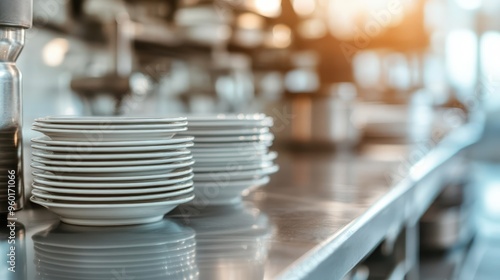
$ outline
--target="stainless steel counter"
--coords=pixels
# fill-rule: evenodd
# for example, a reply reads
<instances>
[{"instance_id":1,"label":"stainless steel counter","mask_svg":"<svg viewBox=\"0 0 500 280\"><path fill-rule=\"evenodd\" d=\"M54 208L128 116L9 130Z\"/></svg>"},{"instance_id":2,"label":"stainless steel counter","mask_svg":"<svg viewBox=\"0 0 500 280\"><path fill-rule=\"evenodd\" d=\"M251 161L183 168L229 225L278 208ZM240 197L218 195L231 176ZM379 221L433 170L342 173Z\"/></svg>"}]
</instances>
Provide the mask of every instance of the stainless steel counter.
<instances>
[{"instance_id":1,"label":"stainless steel counter","mask_svg":"<svg viewBox=\"0 0 500 280\"><path fill-rule=\"evenodd\" d=\"M23 251L18 253L18 273L1 275L1 279L39 279L104 279L167 279L209 279L340 279L383 240L391 243L403 227L412 227L440 191L444 181L463 171L459 152L474 142L480 133L477 126L469 126L456 131L428 153L423 146L412 147L401 145L366 145L359 152L315 153L310 152L294 153L281 152L278 162L282 168L270 184L249 194L243 204L223 207L183 206L167 216L161 224L121 228L85 228L60 224L55 216L40 208L23 210L16 215L25 228L17 228L18 245ZM79 264L74 269L64 270L60 263L69 264L72 260ZM60 271L60 277L47 277L55 272ZM77 278L83 275L94 275L90 278ZM411 265L411 257L406 266L409 271ZM22 278L3 278L15 275ZM1 248L7 247L4 239Z\"/></svg>"}]
</instances>

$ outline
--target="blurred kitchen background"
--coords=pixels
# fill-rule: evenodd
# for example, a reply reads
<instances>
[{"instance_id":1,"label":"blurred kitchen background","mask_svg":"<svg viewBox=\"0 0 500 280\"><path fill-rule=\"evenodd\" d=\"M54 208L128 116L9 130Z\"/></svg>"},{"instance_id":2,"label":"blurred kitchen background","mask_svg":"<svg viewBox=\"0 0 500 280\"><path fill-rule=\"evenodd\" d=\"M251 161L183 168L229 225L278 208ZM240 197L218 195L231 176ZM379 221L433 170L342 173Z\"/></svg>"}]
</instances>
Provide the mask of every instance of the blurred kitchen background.
<instances>
[{"instance_id":1,"label":"blurred kitchen background","mask_svg":"<svg viewBox=\"0 0 500 280\"><path fill-rule=\"evenodd\" d=\"M159 116L193 113L235 113L264 112L274 117L278 148L340 152L362 150L364 142L392 145L410 143L422 149L430 149L452 130L468 122L478 121L484 115L492 116L487 119L484 143L495 143L495 112L500 110L500 95L496 94L500 77L500 1L491 0L107 0L34 0L34 28L28 31L26 47L18 63L24 77L24 143L29 157L29 140L36 135L29 129L35 118L50 115L96 115ZM462 212L475 214L472 227L476 236L500 237L500 173L496 166L495 145L491 144L471 153L473 171L468 182L459 182L442 204L430 210L440 213L426 215L431 237L444 230L444 238L428 241L439 252L448 252L458 244L468 248L473 233L463 234L449 228L466 228ZM27 183L29 187L29 160L25 160ZM463 209L474 196L477 204ZM489 259L484 251L477 259ZM454 262L458 258L448 257L446 263Z\"/></svg>"}]
</instances>

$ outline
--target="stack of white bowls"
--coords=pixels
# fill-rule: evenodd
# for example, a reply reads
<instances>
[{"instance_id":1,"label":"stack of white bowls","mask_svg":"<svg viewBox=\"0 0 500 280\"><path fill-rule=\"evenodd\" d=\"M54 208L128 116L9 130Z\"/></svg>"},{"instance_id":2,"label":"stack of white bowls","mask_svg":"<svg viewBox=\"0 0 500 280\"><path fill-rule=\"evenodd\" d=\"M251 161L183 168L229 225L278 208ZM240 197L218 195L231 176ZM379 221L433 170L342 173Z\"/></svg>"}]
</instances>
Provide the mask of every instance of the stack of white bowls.
<instances>
[{"instance_id":1,"label":"stack of white bowls","mask_svg":"<svg viewBox=\"0 0 500 280\"><path fill-rule=\"evenodd\" d=\"M83 227L64 224L60 224L33 235L34 251L34 261L36 265L37 279L63 280L72 279L93 279L97 280L122 279L199 279L199 274L196 259L196 244L194 231L190 228L182 227L175 223L164 219L160 222L146 225L122 227Z\"/></svg>"},{"instance_id":2,"label":"stack of white bowls","mask_svg":"<svg viewBox=\"0 0 500 280\"><path fill-rule=\"evenodd\" d=\"M32 140L34 179L31 201L47 208L60 216L62 221L70 224L99 226L141 224L159 221L167 213L180 204L187 203L193 199L193 173L192 166L194 161L188 148L192 146L193 137L173 137L178 133L187 130L186 118L84 118L50 117L36 120L33 126L34 130L44 133L46 136Z\"/></svg>"},{"instance_id":3,"label":"stack of white bowls","mask_svg":"<svg viewBox=\"0 0 500 280\"><path fill-rule=\"evenodd\" d=\"M269 175L278 171L279 167L272 162L278 155L274 152L269 152L269 148L272 144L274 137L270 130L273 124L273 119L263 114L241 115L221 115L214 116L196 116L188 117L188 131L179 134L195 136L194 145L191 149L195 160L194 169L195 175L194 179L196 199L194 204L213 205L231 204L239 202L245 192L264 185L270 181Z\"/></svg>"}]
</instances>

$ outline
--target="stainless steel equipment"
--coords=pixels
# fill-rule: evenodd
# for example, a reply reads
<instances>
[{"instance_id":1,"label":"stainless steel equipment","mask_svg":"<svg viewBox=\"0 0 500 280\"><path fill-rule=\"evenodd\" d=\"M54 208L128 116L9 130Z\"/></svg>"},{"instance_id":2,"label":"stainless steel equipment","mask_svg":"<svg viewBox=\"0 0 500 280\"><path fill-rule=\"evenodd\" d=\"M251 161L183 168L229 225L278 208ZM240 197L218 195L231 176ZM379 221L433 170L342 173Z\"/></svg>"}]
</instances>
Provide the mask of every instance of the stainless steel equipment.
<instances>
[{"instance_id":1,"label":"stainless steel equipment","mask_svg":"<svg viewBox=\"0 0 500 280\"><path fill-rule=\"evenodd\" d=\"M21 92L21 74L16 65L16 61L22 51L25 41L25 29L30 28L32 20L32 0L23 0L15 1L1 0L0 6L0 116L0 213L11 212L23 208L23 193L22 170L22 131L21 127L22 121Z\"/></svg>"}]
</instances>

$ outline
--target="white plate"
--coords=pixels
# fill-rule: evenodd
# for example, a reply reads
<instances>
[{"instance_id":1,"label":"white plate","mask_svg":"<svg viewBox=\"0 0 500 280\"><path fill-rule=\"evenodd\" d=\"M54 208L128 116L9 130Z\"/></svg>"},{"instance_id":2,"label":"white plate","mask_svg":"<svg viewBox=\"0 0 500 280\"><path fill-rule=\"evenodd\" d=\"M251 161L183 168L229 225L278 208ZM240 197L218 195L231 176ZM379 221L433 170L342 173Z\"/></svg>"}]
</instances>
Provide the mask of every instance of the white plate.
<instances>
[{"instance_id":1,"label":"white plate","mask_svg":"<svg viewBox=\"0 0 500 280\"><path fill-rule=\"evenodd\" d=\"M98 142L101 141L120 141L148 139L165 139L172 138L176 133L187 130L187 127L159 130L80 130L76 129L72 130L66 129L50 129L34 126L33 125L32 130L40 132L48 136L54 140L66 140Z\"/></svg>"},{"instance_id":2,"label":"white plate","mask_svg":"<svg viewBox=\"0 0 500 280\"><path fill-rule=\"evenodd\" d=\"M234 164L231 163L223 164L216 166L212 164L213 165L201 166L193 166L193 169L195 174L199 173L214 172L229 172L249 170L257 169L262 168L267 168L272 166L275 164L271 161L262 161L264 162L256 163L244 164L240 163Z\"/></svg>"},{"instance_id":3,"label":"white plate","mask_svg":"<svg viewBox=\"0 0 500 280\"><path fill-rule=\"evenodd\" d=\"M268 176L255 180L236 181L226 182L216 182L196 183L194 191L196 198L191 204L210 205L219 205L232 204L241 202L243 194L247 192L267 184L270 180Z\"/></svg>"},{"instance_id":4,"label":"white plate","mask_svg":"<svg viewBox=\"0 0 500 280\"><path fill-rule=\"evenodd\" d=\"M245 157L260 156L264 155L268 153L268 149L266 146L264 149L260 150L252 150L246 151L244 150L224 151L224 149L215 149L217 150L213 151L210 149L200 150L192 151L193 156L200 159L203 158L226 157L224 158L236 158Z\"/></svg>"},{"instance_id":5,"label":"white plate","mask_svg":"<svg viewBox=\"0 0 500 280\"><path fill-rule=\"evenodd\" d=\"M61 161L48 159L38 158L36 157L32 158L32 162L41 163L50 166L73 167L116 167L148 165L154 165L184 161L193 159L193 155L184 155L186 156L181 156L164 158L147 160L129 160L99 161L88 161L74 160L63 160Z\"/></svg>"},{"instance_id":6,"label":"white plate","mask_svg":"<svg viewBox=\"0 0 500 280\"><path fill-rule=\"evenodd\" d=\"M178 122L159 124L154 123L148 124L113 124L104 122L97 124L60 124L39 122L35 122L34 125L44 128L53 129L75 129L98 130L130 130L159 129L166 129L180 127L187 127L187 121L182 122Z\"/></svg>"},{"instance_id":7,"label":"white plate","mask_svg":"<svg viewBox=\"0 0 500 280\"><path fill-rule=\"evenodd\" d=\"M101 183L102 182L77 182L67 181L63 179L56 181L39 178L36 175L33 179L35 183L41 184L47 186L53 187L72 188L80 188L91 189L95 188L99 189L103 188L104 189L118 188L122 189L129 188L152 187L157 186L164 186L168 185L175 184L187 181L192 180L194 176L193 174L189 174L189 175L176 178L167 179L159 180L151 180L147 181L143 180L130 181Z\"/></svg>"},{"instance_id":8,"label":"white plate","mask_svg":"<svg viewBox=\"0 0 500 280\"><path fill-rule=\"evenodd\" d=\"M194 139L195 145L198 143L215 143L238 142L269 142L274 140L274 135L271 133L266 133L264 134L252 136L231 136L209 137L197 137Z\"/></svg>"},{"instance_id":9,"label":"white plate","mask_svg":"<svg viewBox=\"0 0 500 280\"><path fill-rule=\"evenodd\" d=\"M45 123L64 124L100 124L104 123L111 124L159 124L179 122L183 122L187 120L185 117L163 118L148 118L126 117L85 117L79 116L75 117L61 116L51 116L49 117L39 118L34 121Z\"/></svg>"},{"instance_id":10,"label":"white plate","mask_svg":"<svg viewBox=\"0 0 500 280\"><path fill-rule=\"evenodd\" d=\"M130 195L118 196L116 193L109 197L97 196L81 196L59 195L35 189L32 190L32 195L41 198L51 200L56 200L60 202L69 202L73 201L86 202L130 202L148 200L154 200L174 197L187 194L192 193L194 189L195 188L191 187L175 191L152 194L140 195Z\"/></svg>"},{"instance_id":11,"label":"white plate","mask_svg":"<svg viewBox=\"0 0 500 280\"><path fill-rule=\"evenodd\" d=\"M164 215L172 210L179 205L191 201L195 195L187 195L172 199L139 203L119 204L104 204L90 203L86 204L68 203L55 203L33 197L29 199L34 203L39 204L47 208L51 211L60 216L61 221L71 224L90 226L110 226L140 224L157 222L163 219Z\"/></svg>"},{"instance_id":12,"label":"white plate","mask_svg":"<svg viewBox=\"0 0 500 280\"><path fill-rule=\"evenodd\" d=\"M218 180L235 180L252 179L270 175L279 171L279 165L274 165L266 168L261 168L253 170L243 171L226 172L222 172L200 173L194 174L194 178L195 182L203 181Z\"/></svg>"},{"instance_id":13,"label":"white plate","mask_svg":"<svg viewBox=\"0 0 500 280\"><path fill-rule=\"evenodd\" d=\"M239 129L235 129L215 130L217 129L209 130L194 130L188 129L188 131L177 133L180 135L185 135L201 137L206 136L221 136L230 135L234 136L236 135L240 136L249 135L259 135L267 133L269 133L269 128L265 127L267 128L257 128Z\"/></svg>"},{"instance_id":14,"label":"white plate","mask_svg":"<svg viewBox=\"0 0 500 280\"><path fill-rule=\"evenodd\" d=\"M195 161L196 161L195 165L197 166L220 163L235 164L239 163L258 162L267 161L271 161L276 159L278 155L276 152L269 152L268 154L260 155L256 154L252 155L244 155L240 156L236 155L233 157L216 156L214 157L199 157L195 154Z\"/></svg>"},{"instance_id":15,"label":"white plate","mask_svg":"<svg viewBox=\"0 0 500 280\"><path fill-rule=\"evenodd\" d=\"M273 119L270 117L268 117L264 114L241 114L237 115L221 114L216 115L204 116L197 116L193 115L188 117L188 126L198 126L202 127L213 126L273 126Z\"/></svg>"},{"instance_id":16,"label":"white plate","mask_svg":"<svg viewBox=\"0 0 500 280\"><path fill-rule=\"evenodd\" d=\"M259 150L266 149L273 144L269 141L265 142L248 142L226 143L195 143L191 151L207 151L211 152L220 151L228 152L233 151L240 151Z\"/></svg>"},{"instance_id":17,"label":"white plate","mask_svg":"<svg viewBox=\"0 0 500 280\"><path fill-rule=\"evenodd\" d=\"M179 144L193 141L195 137L189 137L185 136L166 139L150 140L146 137L142 138L147 140L131 141L126 141L98 142L86 141L82 139L84 141L56 141L49 138L50 137L43 137L35 138L31 140L34 143L41 144L49 146L57 146L76 147L88 150L90 150L96 147L118 147L141 146L157 146L164 145Z\"/></svg>"},{"instance_id":18,"label":"white plate","mask_svg":"<svg viewBox=\"0 0 500 280\"><path fill-rule=\"evenodd\" d=\"M80 160L84 161L99 160L121 160L144 159L163 158L180 156L184 155L188 155L192 153L187 149L182 150L175 150L171 152L162 152L140 153L129 153L121 154L117 153L105 154L72 154L64 153L50 152L35 150L32 151L32 155L41 158L56 160Z\"/></svg>"},{"instance_id":19,"label":"white plate","mask_svg":"<svg viewBox=\"0 0 500 280\"><path fill-rule=\"evenodd\" d=\"M175 191L188 188L193 185L193 181L187 181L171 185L170 185L147 188L117 189L76 189L55 187L45 186L41 186L37 184L33 184L33 188L43 191L48 192L55 194L61 194L84 195L120 195L143 194L150 194L154 193Z\"/></svg>"},{"instance_id":20,"label":"white plate","mask_svg":"<svg viewBox=\"0 0 500 280\"><path fill-rule=\"evenodd\" d=\"M116 174L115 176L123 175L124 176L133 174L137 175L138 174L154 172L158 172L167 173L174 169L179 168L190 166L194 164L194 160L190 160L184 162L164 164L159 165L141 166L117 167L69 167L49 166L45 166L41 164L33 163L30 166L36 169L58 173L95 173L91 176L102 176L103 173L106 176L110 176Z\"/></svg>"},{"instance_id":21,"label":"white plate","mask_svg":"<svg viewBox=\"0 0 500 280\"><path fill-rule=\"evenodd\" d=\"M31 147L42 151L61 152L70 153L78 155L84 154L109 153L120 153L120 154L141 152L164 151L176 150L191 147L193 146L193 142L186 142L186 143L167 145L143 146L117 147L68 147L46 146L33 144Z\"/></svg>"},{"instance_id":22,"label":"white plate","mask_svg":"<svg viewBox=\"0 0 500 280\"><path fill-rule=\"evenodd\" d=\"M156 174L152 175L129 176L103 177L96 177L85 175L75 176L66 174L62 175L53 174L48 172L44 172L36 171L32 172L33 176L55 181L59 181L90 182L111 182L115 183L131 181L138 181L157 180L182 176L190 174L194 171L190 166L189 168L180 169L173 172Z\"/></svg>"}]
</instances>

